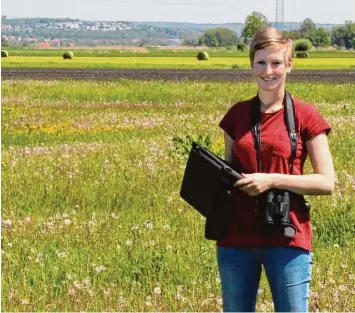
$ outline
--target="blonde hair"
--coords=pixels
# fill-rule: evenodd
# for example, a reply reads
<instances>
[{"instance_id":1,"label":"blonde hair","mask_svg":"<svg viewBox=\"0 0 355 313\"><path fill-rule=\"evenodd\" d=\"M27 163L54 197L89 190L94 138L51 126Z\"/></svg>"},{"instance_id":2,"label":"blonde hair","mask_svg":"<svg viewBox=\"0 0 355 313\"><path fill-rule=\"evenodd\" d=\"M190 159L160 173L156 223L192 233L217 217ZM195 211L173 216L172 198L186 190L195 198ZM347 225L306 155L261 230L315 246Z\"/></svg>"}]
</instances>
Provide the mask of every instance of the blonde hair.
<instances>
[{"instance_id":1,"label":"blonde hair","mask_svg":"<svg viewBox=\"0 0 355 313\"><path fill-rule=\"evenodd\" d=\"M266 27L259 30L255 33L251 42L250 47L249 57L251 65L253 64L255 53L259 50L261 50L270 46L285 46L285 61L292 61L292 51L293 53L292 41L287 37L280 31L274 28L270 27Z\"/></svg>"}]
</instances>

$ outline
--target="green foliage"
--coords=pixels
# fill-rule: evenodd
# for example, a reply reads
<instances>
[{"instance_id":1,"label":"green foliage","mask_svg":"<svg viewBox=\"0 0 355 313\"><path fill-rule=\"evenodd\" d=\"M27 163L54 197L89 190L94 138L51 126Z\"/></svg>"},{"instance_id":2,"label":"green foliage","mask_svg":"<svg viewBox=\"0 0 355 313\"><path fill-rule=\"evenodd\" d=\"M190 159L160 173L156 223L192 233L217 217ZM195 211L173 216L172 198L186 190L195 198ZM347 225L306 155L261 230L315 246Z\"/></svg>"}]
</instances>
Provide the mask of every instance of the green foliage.
<instances>
[{"instance_id":1,"label":"green foliage","mask_svg":"<svg viewBox=\"0 0 355 313\"><path fill-rule=\"evenodd\" d=\"M213 29L209 29L200 37L199 41L200 45L205 45L209 47L225 47L232 46L236 45L238 41L237 34L233 31L229 29L225 28L217 28Z\"/></svg>"},{"instance_id":2,"label":"green foliage","mask_svg":"<svg viewBox=\"0 0 355 313\"><path fill-rule=\"evenodd\" d=\"M307 51L311 50L312 46L312 43L307 39L300 39L296 41L294 45L294 50L297 51Z\"/></svg>"},{"instance_id":3,"label":"green foliage","mask_svg":"<svg viewBox=\"0 0 355 313\"><path fill-rule=\"evenodd\" d=\"M238 64L233 64L231 68L234 69L239 69L242 67Z\"/></svg>"},{"instance_id":4,"label":"green foliage","mask_svg":"<svg viewBox=\"0 0 355 313\"><path fill-rule=\"evenodd\" d=\"M308 33L306 38L310 40L310 41L313 45L314 46L318 48L318 47L323 46L321 47L326 47L330 46L331 42L331 36L329 31L322 28L318 28L310 31Z\"/></svg>"},{"instance_id":5,"label":"green foliage","mask_svg":"<svg viewBox=\"0 0 355 313\"><path fill-rule=\"evenodd\" d=\"M336 45L340 47L344 47L347 49L352 49L353 47L353 41L355 38L355 22L347 21L346 21L344 26L337 27L333 29L332 34L331 36L333 45Z\"/></svg>"},{"instance_id":6,"label":"green foliage","mask_svg":"<svg viewBox=\"0 0 355 313\"><path fill-rule=\"evenodd\" d=\"M309 58L309 53L306 51L297 51L295 56L297 57L295 58Z\"/></svg>"},{"instance_id":7,"label":"green foliage","mask_svg":"<svg viewBox=\"0 0 355 313\"><path fill-rule=\"evenodd\" d=\"M239 42L237 45L237 50L244 52L247 48L246 44L243 42Z\"/></svg>"},{"instance_id":8,"label":"green foliage","mask_svg":"<svg viewBox=\"0 0 355 313\"><path fill-rule=\"evenodd\" d=\"M177 153L185 156L189 156L188 155L192 147L192 143L195 142L209 149L211 148L212 143L211 136L208 134L204 134L202 135L198 135L198 137L194 137L190 135L186 135L185 137L174 136L172 140L175 146L174 149L174 153Z\"/></svg>"},{"instance_id":9,"label":"green foliage","mask_svg":"<svg viewBox=\"0 0 355 313\"><path fill-rule=\"evenodd\" d=\"M200 61L204 60L208 60L209 58L209 57L208 53L204 51L200 51L197 55L197 60L201 60Z\"/></svg>"},{"instance_id":10,"label":"green foliage","mask_svg":"<svg viewBox=\"0 0 355 313\"><path fill-rule=\"evenodd\" d=\"M5 57L5 58L9 56L8 51L4 50L1 50L1 57Z\"/></svg>"},{"instance_id":11,"label":"green foliage","mask_svg":"<svg viewBox=\"0 0 355 313\"><path fill-rule=\"evenodd\" d=\"M72 52L68 51L66 51L65 53L64 51L63 58L64 59L73 59L74 55Z\"/></svg>"},{"instance_id":12,"label":"green foliage","mask_svg":"<svg viewBox=\"0 0 355 313\"><path fill-rule=\"evenodd\" d=\"M259 12L255 11L246 17L245 24L245 26L242 31L242 38L243 36L245 41L253 37L256 32L257 31L262 28L271 25L268 21L266 17L262 14Z\"/></svg>"}]
</instances>

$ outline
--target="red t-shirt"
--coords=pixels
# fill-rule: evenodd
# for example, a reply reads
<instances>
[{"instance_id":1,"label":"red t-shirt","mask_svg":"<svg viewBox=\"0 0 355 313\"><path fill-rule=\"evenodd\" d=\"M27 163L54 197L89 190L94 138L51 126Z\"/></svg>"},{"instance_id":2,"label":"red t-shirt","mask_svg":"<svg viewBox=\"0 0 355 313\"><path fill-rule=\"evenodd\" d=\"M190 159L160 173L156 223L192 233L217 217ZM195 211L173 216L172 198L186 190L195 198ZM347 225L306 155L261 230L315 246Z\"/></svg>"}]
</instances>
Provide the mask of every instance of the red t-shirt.
<instances>
[{"instance_id":1,"label":"red t-shirt","mask_svg":"<svg viewBox=\"0 0 355 313\"><path fill-rule=\"evenodd\" d=\"M282 230L271 236L266 236L262 230L260 213L265 205L265 195L252 197L236 188L232 191L237 213L236 219L232 228L224 239L217 242L218 246L237 247L293 246L312 251L312 232L309 214L303 207L304 199L302 195L292 194L291 199L290 218L297 231L296 236L291 239L284 236ZM291 145L284 119L284 108L274 113L261 113L261 173L276 173L289 174L289 160L291 153ZM237 103L230 108L220 123L220 127L234 140L234 152L237 160L238 170L244 173L257 173L257 160L251 128L251 115L253 98L249 100ZM302 175L305 161L307 156L306 141L324 131L327 135L330 131L330 126L312 104L304 102L294 97L296 126L298 134L297 152L293 168L293 175ZM256 200L259 200L259 212L256 208Z\"/></svg>"}]
</instances>

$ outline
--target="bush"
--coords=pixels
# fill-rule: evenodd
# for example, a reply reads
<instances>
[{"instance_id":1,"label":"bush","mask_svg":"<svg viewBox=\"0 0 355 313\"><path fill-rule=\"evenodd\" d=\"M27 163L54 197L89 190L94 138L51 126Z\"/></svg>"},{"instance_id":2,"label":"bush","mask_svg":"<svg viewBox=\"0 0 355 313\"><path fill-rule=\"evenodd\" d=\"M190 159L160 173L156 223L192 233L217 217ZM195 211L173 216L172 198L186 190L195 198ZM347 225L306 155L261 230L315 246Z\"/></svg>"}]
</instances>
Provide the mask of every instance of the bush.
<instances>
[{"instance_id":1,"label":"bush","mask_svg":"<svg viewBox=\"0 0 355 313\"><path fill-rule=\"evenodd\" d=\"M231 68L234 69L239 69L240 67L240 65L238 64L233 64Z\"/></svg>"},{"instance_id":2,"label":"bush","mask_svg":"<svg viewBox=\"0 0 355 313\"><path fill-rule=\"evenodd\" d=\"M307 51L298 51L296 54L296 58L309 58L309 55Z\"/></svg>"},{"instance_id":3,"label":"bush","mask_svg":"<svg viewBox=\"0 0 355 313\"><path fill-rule=\"evenodd\" d=\"M295 45L295 51L308 51L312 49L312 43L307 39L298 39L300 40L296 40Z\"/></svg>"},{"instance_id":4,"label":"bush","mask_svg":"<svg viewBox=\"0 0 355 313\"><path fill-rule=\"evenodd\" d=\"M240 50L241 52L245 51L247 47L246 47L245 43L241 42L237 44L237 50Z\"/></svg>"},{"instance_id":5,"label":"bush","mask_svg":"<svg viewBox=\"0 0 355 313\"><path fill-rule=\"evenodd\" d=\"M1 50L1 57L8 57L9 54L8 53L6 50Z\"/></svg>"},{"instance_id":6,"label":"bush","mask_svg":"<svg viewBox=\"0 0 355 313\"><path fill-rule=\"evenodd\" d=\"M200 60L208 60L209 58L209 57L208 53L204 51L200 51L197 55L197 59Z\"/></svg>"},{"instance_id":7,"label":"bush","mask_svg":"<svg viewBox=\"0 0 355 313\"><path fill-rule=\"evenodd\" d=\"M64 59L73 59L73 55L74 56L72 52L68 51L66 51L65 53L64 51L63 58Z\"/></svg>"}]
</instances>

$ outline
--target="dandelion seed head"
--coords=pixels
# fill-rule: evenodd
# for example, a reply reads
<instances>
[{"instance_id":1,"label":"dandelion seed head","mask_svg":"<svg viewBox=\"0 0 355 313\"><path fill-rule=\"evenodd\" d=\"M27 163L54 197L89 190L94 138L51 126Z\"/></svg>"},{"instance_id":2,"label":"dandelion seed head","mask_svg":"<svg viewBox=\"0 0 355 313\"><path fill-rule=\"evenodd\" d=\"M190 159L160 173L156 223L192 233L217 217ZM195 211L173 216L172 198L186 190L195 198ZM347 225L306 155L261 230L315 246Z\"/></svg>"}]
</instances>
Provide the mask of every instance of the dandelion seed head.
<instances>
[{"instance_id":1,"label":"dandelion seed head","mask_svg":"<svg viewBox=\"0 0 355 313\"><path fill-rule=\"evenodd\" d=\"M160 295L161 293L161 288L159 287L155 287L153 290L154 294Z\"/></svg>"}]
</instances>

